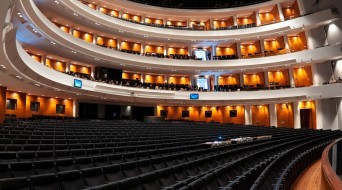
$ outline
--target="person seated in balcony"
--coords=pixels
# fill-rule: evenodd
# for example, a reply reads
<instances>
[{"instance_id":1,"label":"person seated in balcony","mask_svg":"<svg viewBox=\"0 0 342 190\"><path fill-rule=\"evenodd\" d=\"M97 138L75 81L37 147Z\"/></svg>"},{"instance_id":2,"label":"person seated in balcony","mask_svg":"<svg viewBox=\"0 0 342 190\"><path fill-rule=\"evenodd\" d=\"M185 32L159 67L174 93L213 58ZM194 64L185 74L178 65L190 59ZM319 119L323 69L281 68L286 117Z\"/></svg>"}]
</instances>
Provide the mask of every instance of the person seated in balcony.
<instances>
[{"instance_id":1,"label":"person seated in balcony","mask_svg":"<svg viewBox=\"0 0 342 190\"><path fill-rule=\"evenodd\" d=\"M155 90L159 90L159 86L157 84L155 87Z\"/></svg>"},{"instance_id":2,"label":"person seated in balcony","mask_svg":"<svg viewBox=\"0 0 342 190\"><path fill-rule=\"evenodd\" d=\"M342 80L340 76L336 81L336 83L342 83Z\"/></svg>"}]
</instances>

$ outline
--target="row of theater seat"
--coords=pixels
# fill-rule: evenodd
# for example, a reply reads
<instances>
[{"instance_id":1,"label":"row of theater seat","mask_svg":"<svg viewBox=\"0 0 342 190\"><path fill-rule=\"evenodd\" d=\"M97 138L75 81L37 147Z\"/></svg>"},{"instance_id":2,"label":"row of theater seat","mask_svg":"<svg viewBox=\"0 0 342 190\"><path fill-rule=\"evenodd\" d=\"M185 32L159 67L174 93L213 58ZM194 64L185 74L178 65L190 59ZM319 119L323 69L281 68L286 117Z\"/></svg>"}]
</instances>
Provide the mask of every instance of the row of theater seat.
<instances>
[{"instance_id":1,"label":"row of theater seat","mask_svg":"<svg viewBox=\"0 0 342 190\"><path fill-rule=\"evenodd\" d=\"M209 178L220 179L218 173L222 172L222 168L229 168L230 181L235 181L244 180L238 176L245 176L249 179L255 179L268 164L286 150L304 142L325 137L334 137L341 134L331 131L297 130L282 128L272 128L215 124L175 123L167 123L149 124L137 122L116 121L64 122L21 121L7 124L0 127L4 147L0 152L0 177L0 189L82 189L136 189L156 190L161 189L198 189L199 185L206 189L210 189L211 185L207 184ZM204 146L204 142L217 140L217 136L222 136L226 139L248 136L253 136L272 135L272 139L267 139L238 144L216 147ZM228 189L230 184L225 183L218 186ZM41 150L41 147L49 147L49 150ZM13 147L21 147L13 152ZM10 134L12 138L3 138ZM36 142L36 144L26 144L29 142ZM51 144L41 144L41 142L48 142ZM51 155L44 158L44 154ZM136 147L144 147L142 150ZM245 187L252 185L248 183ZM85 154L77 154L81 152Z\"/></svg>"}]
</instances>

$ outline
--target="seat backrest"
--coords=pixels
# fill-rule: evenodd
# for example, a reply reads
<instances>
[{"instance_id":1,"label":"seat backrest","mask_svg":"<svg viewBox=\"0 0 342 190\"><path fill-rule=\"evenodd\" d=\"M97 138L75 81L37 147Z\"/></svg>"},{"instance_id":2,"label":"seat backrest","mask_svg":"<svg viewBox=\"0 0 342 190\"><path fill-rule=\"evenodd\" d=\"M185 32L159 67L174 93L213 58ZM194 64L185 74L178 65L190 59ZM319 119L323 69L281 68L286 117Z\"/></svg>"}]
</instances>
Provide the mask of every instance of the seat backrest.
<instances>
[{"instance_id":1,"label":"seat backrest","mask_svg":"<svg viewBox=\"0 0 342 190\"><path fill-rule=\"evenodd\" d=\"M0 179L0 189L3 190L29 190L30 188L28 180L26 177L22 177L18 178L14 178L4 179Z\"/></svg>"}]
</instances>

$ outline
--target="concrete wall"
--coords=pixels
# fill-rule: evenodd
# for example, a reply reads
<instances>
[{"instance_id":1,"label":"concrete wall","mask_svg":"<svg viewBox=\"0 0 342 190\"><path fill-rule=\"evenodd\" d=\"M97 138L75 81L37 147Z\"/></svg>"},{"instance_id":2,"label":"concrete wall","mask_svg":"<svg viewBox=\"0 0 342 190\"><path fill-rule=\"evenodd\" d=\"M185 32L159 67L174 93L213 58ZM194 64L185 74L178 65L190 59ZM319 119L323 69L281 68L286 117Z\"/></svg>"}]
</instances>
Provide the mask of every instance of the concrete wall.
<instances>
[{"instance_id":1,"label":"concrete wall","mask_svg":"<svg viewBox=\"0 0 342 190\"><path fill-rule=\"evenodd\" d=\"M342 113L338 113L338 99L334 98L330 99L324 99L316 101L317 102L317 128L320 129L330 129L335 130L339 129L338 118L339 120L338 115Z\"/></svg>"}]
</instances>

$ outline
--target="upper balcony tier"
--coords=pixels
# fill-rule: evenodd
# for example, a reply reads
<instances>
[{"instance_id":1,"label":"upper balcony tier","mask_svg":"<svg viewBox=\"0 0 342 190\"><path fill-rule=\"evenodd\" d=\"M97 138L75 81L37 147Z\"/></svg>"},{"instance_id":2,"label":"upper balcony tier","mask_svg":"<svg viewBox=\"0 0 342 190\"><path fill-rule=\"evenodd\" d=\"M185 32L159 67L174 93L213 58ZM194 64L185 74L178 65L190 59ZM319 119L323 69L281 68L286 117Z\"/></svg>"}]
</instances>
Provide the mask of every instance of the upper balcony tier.
<instances>
[{"instance_id":1,"label":"upper balcony tier","mask_svg":"<svg viewBox=\"0 0 342 190\"><path fill-rule=\"evenodd\" d=\"M330 46L304 51L287 54L277 56L256 58L249 59L227 60L200 61L194 60L178 60L172 59L164 60L153 57L146 57L138 55L133 55L127 56L127 53L105 48L77 39L71 35L61 30L41 13L32 1L21 1L23 12L29 18L25 26L31 25L40 30L37 32L41 35L39 39L41 45L53 52L66 55L79 56L81 60L88 59L83 62L93 63L96 59L95 67L98 62L107 63L107 67L120 68L118 69L138 71L149 69L161 73L168 73L175 70L180 73L196 73L204 71L223 71L260 68L282 66L289 64L302 64L308 62L320 62L341 56L340 46ZM49 43L52 41L60 45L56 45ZM78 52L76 54L72 52Z\"/></svg>"},{"instance_id":2,"label":"upper balcony tier","mask_svg":"<svg viewBox=\"0 0 342 190\"><path fill-rule=\"evenodd\" d=\"M241 25L238 22L229 27L229 24L217 25L217 28L232 29L236 28L236 30L210 30L215 29L214 24L214 20L208 21L213 23L207 23L209 31L188 30L172 30L172 28L183 28L172 22L170 28L153 24L141 24L141 21L137 22L130 22L129 19L116 18L115 15L109 16L100 11L94 10L85 5L81 2L77 1L64 0L60 0L60 3L49 2L59 14L63 15L67 18L71 18L79 23L84 25L90 28L94 28L102 30L110 30L115 34L124 35L142 39L147 36L167 41L168 40L185 41L189 42L192 40L217 41L224 40L231 41L236 39L247 40L258 37L268 37L269 35L282 32L293 33L303 29L307 30L330 23L339 17L333 9L331 9L317 12L293 19L266 25L261 25L257 27L247 28L245 26L254 26L254 24L258 25L258 23L254 23L252 17L255 17L255 13L252 11L251 19L247 18L242 18ZM185 28L192 28L192 26L199 26L199 28L203 28L196 20L192 21L189 20L181 25ZM243 25L244 19L250 20L247 24ZM29 4L33 2L24 2L24 4Z\"/></svg>"},{"instance_id":3,"label":"upper balcony tier","mask_svg":"<svg viewBox=\"0 0 342 190\"><path fill-rule=\"evenodd\" d=\"M216 9L229 8L238 7L256 4L266 2L271 0L250 0L244 1L246 0L230 1L214 1L210 0L204 1L191 0L185 1L174 1L176 2L170 1L150 0L128 0L130 1L146 5L150 5L154 6L170 8L183 9Z\"/></svg>"}]
</instances>

